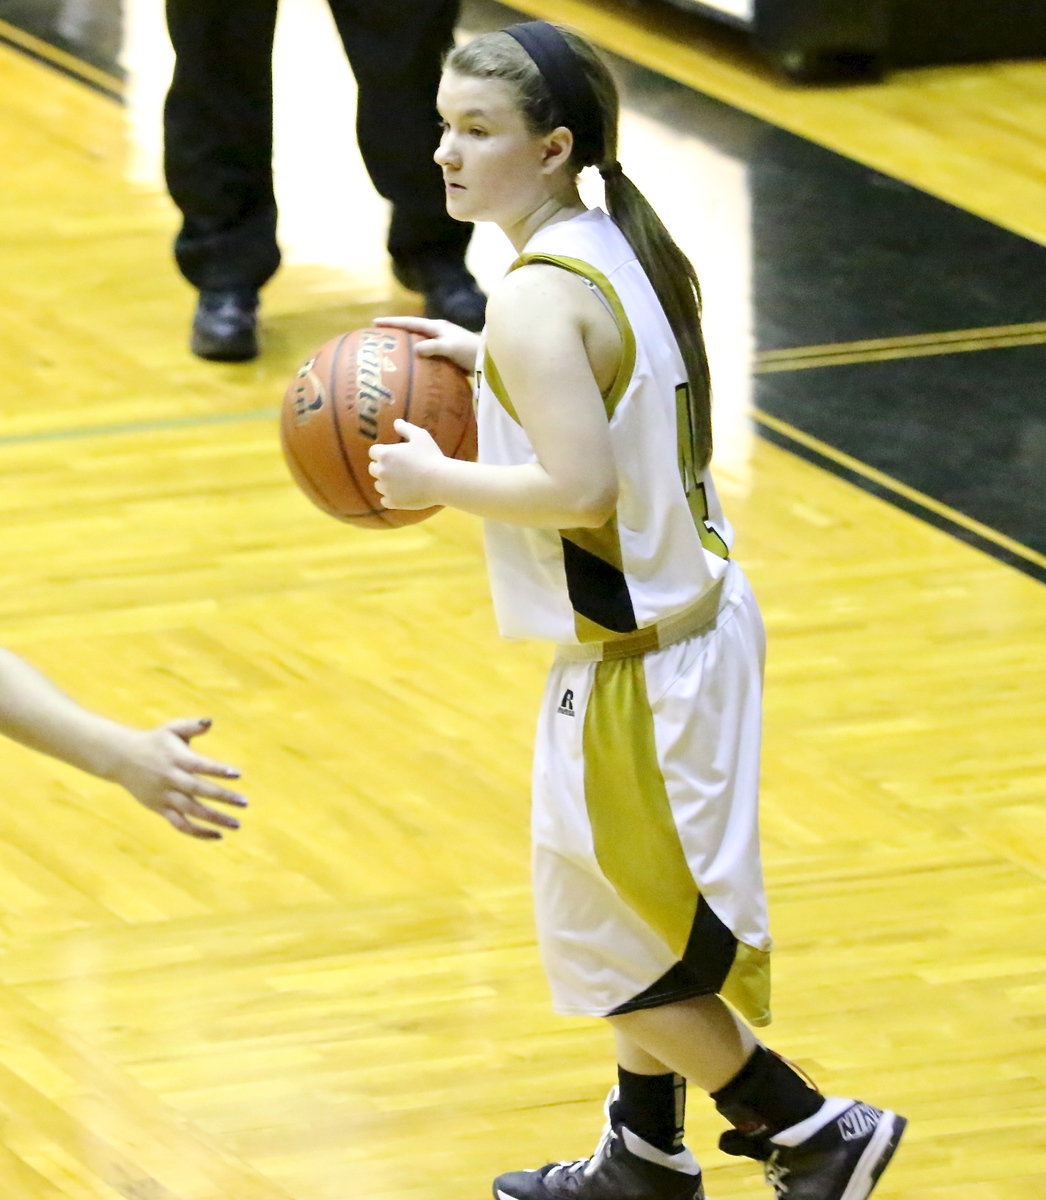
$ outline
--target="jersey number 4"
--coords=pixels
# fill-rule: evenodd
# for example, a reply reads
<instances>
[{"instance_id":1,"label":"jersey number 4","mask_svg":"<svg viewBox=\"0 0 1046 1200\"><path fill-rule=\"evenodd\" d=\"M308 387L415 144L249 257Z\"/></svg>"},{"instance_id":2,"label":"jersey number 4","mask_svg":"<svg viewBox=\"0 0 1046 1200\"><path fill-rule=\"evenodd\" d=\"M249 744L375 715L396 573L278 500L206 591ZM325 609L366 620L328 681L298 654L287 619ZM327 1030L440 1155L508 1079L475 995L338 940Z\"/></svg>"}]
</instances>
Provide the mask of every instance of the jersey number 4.
<instances>
[{"instance_id":1,"label":"jersey number 4","mask_svg":"<svg viewBox=\"0 0 1046 1200\"><path fill-rule=\"evenodd\" d=\"M729 550L724 540L710 522L705 484L700 478L695 462L694 441L690 427L688 395L690 385L683 383L676 388L677 427L680 475L690 510L703 547L710 552L724 559L729 558Z\"/></svg>"}]
</instances>

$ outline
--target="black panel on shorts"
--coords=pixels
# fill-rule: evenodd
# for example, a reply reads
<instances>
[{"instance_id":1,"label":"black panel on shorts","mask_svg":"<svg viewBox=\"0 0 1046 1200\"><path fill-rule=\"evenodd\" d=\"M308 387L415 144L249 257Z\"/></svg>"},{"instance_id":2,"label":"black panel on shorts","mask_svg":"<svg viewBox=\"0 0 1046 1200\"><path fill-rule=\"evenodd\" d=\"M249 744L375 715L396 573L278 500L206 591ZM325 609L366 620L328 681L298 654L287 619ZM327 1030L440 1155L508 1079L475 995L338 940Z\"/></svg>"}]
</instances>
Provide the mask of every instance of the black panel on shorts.
<instances>
[{"instance_id":1,"label":"black panel on shorts","mask_svg":"<svg viewBox=\"0 0 1046 1200\"><path fill-rule=\"evenodd\" d=\"M709 907L703 897L699 897L698 907L682 960L642 992L607 1015L618 1015L636 1010L656 1007L695 996L719 993L733 964L737 947L737 939Z\"/></svg>"}]
</instances>

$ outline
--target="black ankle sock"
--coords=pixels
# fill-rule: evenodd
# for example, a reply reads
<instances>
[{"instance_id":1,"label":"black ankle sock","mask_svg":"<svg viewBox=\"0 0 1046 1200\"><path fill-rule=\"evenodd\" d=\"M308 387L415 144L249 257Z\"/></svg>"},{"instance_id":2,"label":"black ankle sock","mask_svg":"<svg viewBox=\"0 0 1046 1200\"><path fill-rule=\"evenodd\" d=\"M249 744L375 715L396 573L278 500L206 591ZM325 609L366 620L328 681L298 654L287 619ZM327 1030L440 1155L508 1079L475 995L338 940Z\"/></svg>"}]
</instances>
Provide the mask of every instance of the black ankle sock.
<instances>
[{"instance_id":1,"label":"black ankle sock","mask_svg":"<svg viewBox=\"0 0 1046 1200\"><path fill-rule=\"evenodd\" d=\"M743 1133L754 1135L772 1135L811 1116L819 1110L825 1098L804 1080L784 1059L760 1044L738 1074L711 1096L719 1112Z\"/></svg>"},{"instance_id":2,"label":"black ankle sock","mask_svg":"<svg viewBox=\"0 0 1046 1200\"><path fill-rule=\"evenodd\" d=\"M679 1153L683 1147L685 1107L685 1079L672 1073L657 1075L643 1075L630 1072L618 1066L619 1087L618 1096L612 1107L613 1120L622 1124L645 1141L668 1154Z\"/></svg>"}]
</instances>

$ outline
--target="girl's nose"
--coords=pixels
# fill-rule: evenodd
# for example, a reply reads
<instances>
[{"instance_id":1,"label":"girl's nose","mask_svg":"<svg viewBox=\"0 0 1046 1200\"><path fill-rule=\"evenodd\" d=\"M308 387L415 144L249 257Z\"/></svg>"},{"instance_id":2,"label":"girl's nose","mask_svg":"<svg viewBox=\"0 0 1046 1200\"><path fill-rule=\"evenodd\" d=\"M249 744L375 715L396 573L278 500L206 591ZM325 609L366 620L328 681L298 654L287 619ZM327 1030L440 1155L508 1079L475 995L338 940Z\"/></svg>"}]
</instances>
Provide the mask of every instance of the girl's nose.
<instances>
[{"instance_id":1,"label":"girl's nose","mask_svg":"<svg viewBox=\"0 0 1046 1200\"><path fill-rule=\"evenodd\" d=\"M453 164L455 159L449 131L444 131L441 136L438 144L433 156L434 160L441 168Z\"/></svg>"}]
</instances>

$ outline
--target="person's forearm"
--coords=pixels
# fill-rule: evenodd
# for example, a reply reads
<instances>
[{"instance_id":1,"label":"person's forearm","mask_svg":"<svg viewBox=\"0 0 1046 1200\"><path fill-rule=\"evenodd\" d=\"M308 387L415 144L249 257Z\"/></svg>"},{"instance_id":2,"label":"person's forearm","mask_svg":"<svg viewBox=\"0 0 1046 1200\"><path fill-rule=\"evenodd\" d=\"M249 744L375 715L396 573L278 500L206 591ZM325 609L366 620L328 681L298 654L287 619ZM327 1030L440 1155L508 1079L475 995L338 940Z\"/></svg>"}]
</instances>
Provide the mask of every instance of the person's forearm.
<instances>
[{"instance_id":1,"label":"person's forearm","mask_svg":"<svg viewBox=\"0 0 1046 1200\"><path fill-rule=\"evenodd\" d=\"M0 732L22 744L96 775L110 777L115 765L111 741L116 726L109 720L85 709L65 694L32 666L9 651L0 648Z\"/></svg>"},{"instance_id":2,"label":"person's forearm","mask_svg":"<svg viewBox=\"0 0 1046 1200\"><path fill-rule=\"evenodd\" d=\"M613 513L617 495L604 488L593 488L591 494L579 491L575 483L569 490L559 487L541 466L535 463L512 466L487 465L445 458L433 468L432 483L436 503L460 509L482 518L540 528L563 529L601 526Z\"/></svg>"}]
</instances>

